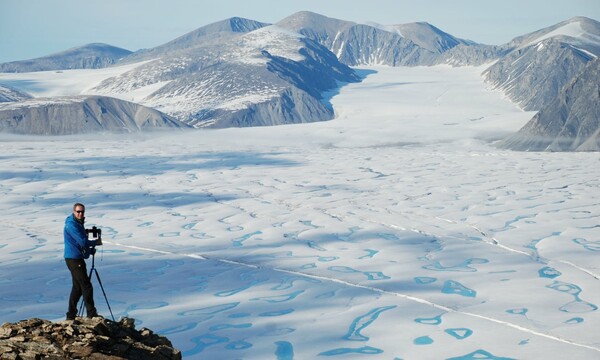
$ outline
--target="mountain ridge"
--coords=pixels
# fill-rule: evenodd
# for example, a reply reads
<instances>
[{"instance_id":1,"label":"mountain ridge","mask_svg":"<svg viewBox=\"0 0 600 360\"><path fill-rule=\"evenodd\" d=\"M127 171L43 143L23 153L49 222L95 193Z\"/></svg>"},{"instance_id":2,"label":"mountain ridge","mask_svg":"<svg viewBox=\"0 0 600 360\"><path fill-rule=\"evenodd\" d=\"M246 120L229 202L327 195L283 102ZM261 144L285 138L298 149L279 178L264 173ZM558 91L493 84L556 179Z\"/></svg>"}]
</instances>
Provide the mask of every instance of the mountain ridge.
<instances>
[{"instance_id":1,"label":"mountain ridge","mask_svg":"<svg viewBox=\"0 0 600 360\"><path fill-rule=\"evenodd\" d=\"M334 116L331 106L322 94L345 83L361 81L349 66L377 65L400 66L427 66L443 64L454 66L475 66L489 64L481 75L491 88L505 93L508 98L525 110L543 111L564 94L564 87L573 81L588 64L600 56L600 22L584 17L575 17L545 28L515 38L506 44L488 45L457 38L426 22L391 25L363 24L329 17L308 11L300 11L272 24L236 17L206 25L154 48L140 50L115 60L116 65L141 63L128 72L106 79L89 90L90 94L126 98L133 93L145 95L135 97L139 103L162 111L196 127L261 126L328 120ZM22 90L18 96L14 91L4 100L17 101L27 96ZM536 121L550 121L547 114ZM523 128L524 137L531 133ZM587 107L596 106L588 100ZM587 106L578 105L579 112Z\"/></svg>"},{"instance_id":2,"label":"mountain ridge","mask_svg":"<svg viewBox=\"0 0 600 360\"><path fill-rule=\"evenodd\" d=\"M227 19L206 25L185 34L175 39L152 48L139 50L120 60L120 64L152 59L162 56L165 52L176 52L185 50L206 43L213 43L224 38L227 38L233 35L250 32L269 25L271 25L253 20L237 17L233 17Z\"/></svg>"},{"instance_id":3,"label":"mountain ridge","mask_svg":"<svg viewBox=\"0 0 600 360\"><path fill-rule=\"evenodd\" d=\"M81 46L75 47L45 56L33 59L10 62L0 64L0 72L20 72L43 71L74 69L94 69L106 67L114 64L122 58L127 56L133 52L107 44L99 43L92 43Z\"/></svg>"},{"instance_id":4,"label":"mountain ridge","mask_svg":"<svg viewBox=\"0 0 600 360\"><path fill-rule=\"evenodd\" d=\"M0 103L0 132L27 135L64 135L103 132L129 133L161 128L184 128L189 127L177 120L156 110L137 104L113 98L100 96L71 96L69 97L39 98L15 102Z\"/></svg>"}]
</instances>

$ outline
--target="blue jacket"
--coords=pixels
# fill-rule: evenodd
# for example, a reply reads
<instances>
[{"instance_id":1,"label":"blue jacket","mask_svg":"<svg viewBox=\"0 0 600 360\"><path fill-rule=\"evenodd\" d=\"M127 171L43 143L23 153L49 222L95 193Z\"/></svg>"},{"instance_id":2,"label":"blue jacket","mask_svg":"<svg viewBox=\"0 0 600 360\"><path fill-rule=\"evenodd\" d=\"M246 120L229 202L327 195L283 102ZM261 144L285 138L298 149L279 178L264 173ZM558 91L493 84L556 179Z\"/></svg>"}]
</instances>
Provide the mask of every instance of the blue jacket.
<instances>
[{"instance_id":1,"label":"blue jacket","mask_svg":"<svg viewBox=\"0 0 600 360\"><path fill-rule=\"evenodd\" d=\"M91 249L95 243L86 239L87 237L83 223L80 223L72 214L66 218L64 229L64 258L71 259L85 259L89 258Z\"/></svg>"}]
</instances>

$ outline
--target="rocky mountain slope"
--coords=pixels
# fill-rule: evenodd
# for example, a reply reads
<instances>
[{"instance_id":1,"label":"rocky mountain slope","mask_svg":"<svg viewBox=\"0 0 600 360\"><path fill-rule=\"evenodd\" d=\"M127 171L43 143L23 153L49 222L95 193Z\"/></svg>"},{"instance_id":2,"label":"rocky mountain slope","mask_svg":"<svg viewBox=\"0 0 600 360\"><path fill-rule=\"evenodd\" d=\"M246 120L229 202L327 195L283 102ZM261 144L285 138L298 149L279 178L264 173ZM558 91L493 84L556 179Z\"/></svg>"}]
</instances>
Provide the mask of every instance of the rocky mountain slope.
<instances>
[{"instance_id":1,"label":"rocky mountain slope","mask_svg":"<svg viewBox=\"0 0 600 360\"><path fill-rule=\"evenodd\" d=\"M147 51L155 58L125 73L105 80L89 91L98 94L119 96L148 88L154 89L140 103L167 113L195 127L217 127L274 125L328 120L333 117L333 109L322 97L323 92L336 88L339 82L355 82L360 80L352 69L339 62L337 58L323 46L298 34L273 26L268 26L246 33L226 31L220 26L208 26L218 31L216 37L208 36L210 30L202 29L203 36L183 36L196 39L194 43L187 41L183 47L181 41L166 45ZM261 25L248 21L250 25L243 28L252 28Z\"/></svg>"},{"instance_id":2,"label":"rocky mountain slope","mask_svg":"<svg viewBox=\"0 0 600 360\"><path fill-rule=\"evenodd\" d=\"M535 151L600 151L600 81L600 59L596 58L585 66L584 70L573 79L571 83L565 86L557 96L517 133L502 141L500 145L514 150Z\"/></svg>"},{"instance_id":3,"label":"rocky mountain slope","mask_svg":"<svg viewBox=\"0 0 600 360\"><path fill-rule=\"evenodd\" d=\"M49 321L35 318L14 323L4 323L0 328L0 359L120 359L143 360L149 359L178 360L182 358L181 352L173 347L172 343L165 337L154 334L151 330L144 328L136 331L134 319L124 318L116 322L97 317L92 319L84 318L54 323Z\"/></svg>"},{"instance_id":4,"label":"rocky mountain slope","mask_svg":"<svg viewBox=\"0 0 600 360\"><path fill-rule=\"evenodd\" d=\"M537 110L541 112L515 135L499 144L513 149L566 151L571 150L591 150L595 148L593 135L598 129L598 107L597 96L576 89L587 88L592 91L600 81L600 76L594 72L594 65L588 66L600 56L600 23L584 17L576 17L547 28L516 38L507 45L508 53L485 71L482 76L495 88L502 90L512 100L526 110Z\"/></svg>"},{"instance_id":5,"label":"rocky mountain slope","mask_svg":"<svg viewBox=\"0 0 600 360\"><path fill-rule=\"evenodd\" d=\"M63 135L102 132L138 132L144 130L163 128L184 128L189 126L156 110L133 103L107 97L95 96L78 96L74 97L48 98L44 99L32 99L16 102L0 103L0 132L35 135Z\"/></svg>"},{"instance_id":6,"label":"rocky mountain slope","mask_svg":"<svg viewBox=\"0 0 600 360\"><path fill-rule=\"evenodd\" d=\"M436 56L434 52L421 47L400 35L397 29L383 30L378 27L331 18L311 12L304 11L292 15L278 22L278 26L303 35L321 44L333 52L342 63L352 66L375 64L381 64L393 66L405 66L426 63L431 64Z\"/></svg>"},{"instance_id":7,"label":"rocky mountain slope","mask_svg":"<svg viewBox=\"0 0 600 360\"><path fill-rule=\"evenodd\" d=\"M131 51L105 44L98 43L95 43L69 49L65 51L34 59L4 63L0 64L0 72L22 72L43 71L73 69L93 69L106 67L114 64L121 59L132 53Z\"/></svg>"},{"instance_id":8,"label":"rocky mountain slope","mask_svg":"<svg viewBox=\"0 0 600 360\"><path fill-rule=\"evenodd\" d=\"M510 50L507 54L486 70L483 75L492 86L505 92L511 99L519 104L524 110L540 110L557 96L563 87L582 71L587 63L600 55L600 23L587 18L577 17L542 30L516 38L507 45Z\"/></svg>"},{"instance_id":9,"label":"rocky mountain slope","mask_svg":"<svg viewBox=\"0 0 600 360\"><path fill-rule=\"evenodd\" d=\"M325 46L337 56L342 63L352 66L371 65L410 66L423 66L447 63L454 65L478 65L492 60L498 57L502 51L501 47L479 44L469 40L457 38L425 22L391 25L369 24L360 24L328 17L308 11L302 11L294 14L278 22L278 26L297 32ZM464 53L478 53L480 56L460 56ZM458 47L452 56L444 55L448 52Z\"/></svg>"}]
</instances>

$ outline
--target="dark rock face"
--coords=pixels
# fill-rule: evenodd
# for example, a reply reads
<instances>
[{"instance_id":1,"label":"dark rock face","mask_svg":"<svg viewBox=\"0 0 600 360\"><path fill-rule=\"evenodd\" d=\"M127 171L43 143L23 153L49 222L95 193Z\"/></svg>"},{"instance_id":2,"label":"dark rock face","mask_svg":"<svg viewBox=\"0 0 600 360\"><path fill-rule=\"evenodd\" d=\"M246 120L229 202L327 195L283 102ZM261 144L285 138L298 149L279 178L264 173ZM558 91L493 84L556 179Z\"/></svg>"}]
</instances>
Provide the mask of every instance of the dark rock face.
<instances>
[{"instance_id":1,"label":"dark rock face","mask_svg":"<svg viewBox=\"0 0 600 360\"><path fill-rule=\"evenodd\" d=\"M499 89L506 93L509 98L518 104L526 111L541 110L557 97L563 87L569 83L575 76L583 70L588 62L594 58L590 55L575 48L570 44L561 42L554 39L547 39L525 48L514 50L484 71L483 75L487 82L491 84L493 88Z\"/></svg>"},{"instance_id":2,"label":"dark rock face","mask_svg":"<svg viewBox=\"0 0 600 360\"><path fill-rule=\"evenodd\" d=\"M173 348L171 343L167 338L154 334L151 330L144 328L136 331L133 318L123 318L118 323L99 317L90 319L83 318L55 323L45 320L34 318L14 323L5 323L0 328L0 359L108 359L112 360L123 359L139 360L146 359L182 359L181 351Z\"/></svg>"},{"instance_id":3,"label":"dark rock face","mask_svg":"<svg viewBox=\"0 0 600 360\"><path fill-rule=\"evenodd\" d=\"M517 133L503 140L498 146L521 151L600 151L600 96L600 58L597 59L588 63L584 70L569 84L562 89L558 96L533 118Z\"/></svg>"}]
</instances>

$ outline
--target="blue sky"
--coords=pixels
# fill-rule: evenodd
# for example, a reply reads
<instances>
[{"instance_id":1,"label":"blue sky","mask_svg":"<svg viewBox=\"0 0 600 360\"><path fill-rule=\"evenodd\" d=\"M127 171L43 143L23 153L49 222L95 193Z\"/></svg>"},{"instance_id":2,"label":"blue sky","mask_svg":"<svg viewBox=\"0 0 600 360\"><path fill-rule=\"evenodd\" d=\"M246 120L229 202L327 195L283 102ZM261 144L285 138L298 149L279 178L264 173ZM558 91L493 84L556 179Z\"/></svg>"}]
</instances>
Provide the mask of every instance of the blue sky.
<instances>
[{"instance_id":1,"label":"blue sky","mask_svg":"<svg viewBox=\"0 0 600 360\"><path fill-rule=\"evenodd\" d=\"M340 19L361 22L371 21L383 24L396 24L420 21L426 21L455 36L488 44L503 44L517 36L549 26L574 16L585 16L600 21L600 0L410 0L278 0L49 0L0 0L0 62L30 59L90 43L100 42L132 50L154 47L202 26L234 16L238 16L270 23L276 22L298 11L307 10Z\"/></svg>"}]
</instances>

